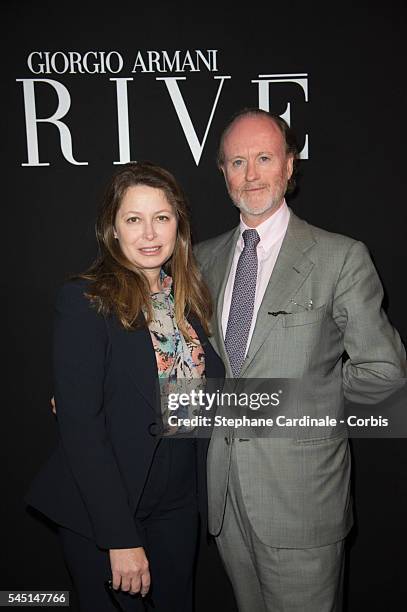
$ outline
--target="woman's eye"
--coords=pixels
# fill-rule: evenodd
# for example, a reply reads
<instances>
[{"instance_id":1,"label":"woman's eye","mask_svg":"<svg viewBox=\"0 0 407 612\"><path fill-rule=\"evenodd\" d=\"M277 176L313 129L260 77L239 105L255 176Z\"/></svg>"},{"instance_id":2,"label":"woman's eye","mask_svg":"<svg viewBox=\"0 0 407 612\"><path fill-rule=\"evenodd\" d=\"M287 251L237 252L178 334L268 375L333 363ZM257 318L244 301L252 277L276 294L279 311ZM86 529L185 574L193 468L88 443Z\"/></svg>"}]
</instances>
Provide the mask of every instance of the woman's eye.
<instances>
[{"instance_id":1,"label":"woman's eye","mask_svg":"<svg viewBox=\"0 0 407 612\"><path fill-rule=\"evenodd\" d=\"M170 218L166 215L160 215L156 218L160 221L166 221Z\"/></svg>"},{"instance_id":2,"label":"woman's eye","mask_svg":"<svg viewBox=\"0 0 407 612\"><path fill-rule=\"evenodd\" d=\"M137 217L133 216L127 219L127 223L135 223L140 219Z\"/></svg>"}]
</instances>

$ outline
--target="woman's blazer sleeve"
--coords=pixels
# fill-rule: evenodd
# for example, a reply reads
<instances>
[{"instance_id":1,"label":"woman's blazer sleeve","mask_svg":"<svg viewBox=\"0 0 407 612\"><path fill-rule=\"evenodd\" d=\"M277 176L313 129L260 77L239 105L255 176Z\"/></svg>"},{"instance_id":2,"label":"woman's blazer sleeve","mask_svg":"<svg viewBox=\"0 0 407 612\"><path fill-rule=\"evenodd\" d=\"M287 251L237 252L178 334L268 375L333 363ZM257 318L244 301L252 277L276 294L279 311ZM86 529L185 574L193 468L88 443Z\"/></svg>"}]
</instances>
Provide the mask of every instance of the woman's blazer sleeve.
<instances>
[{"instance_id":1,"label":"woman's blazer sleeve","mask_svg":"<svg viewBox=\"0 0 407 612\"><path fill-rule=\"evenodd\" d=\"M60 291L57 300L54 334L53 364L58 427L63 449L89 515L97 545L104 549L142 546L141 541L128 501L128 497L117 464L107 430L104 409L104 380L109 346L106 319L97 313L85 296L86 282L74 281L65 284Z\"/></svg>"}]
</instances>

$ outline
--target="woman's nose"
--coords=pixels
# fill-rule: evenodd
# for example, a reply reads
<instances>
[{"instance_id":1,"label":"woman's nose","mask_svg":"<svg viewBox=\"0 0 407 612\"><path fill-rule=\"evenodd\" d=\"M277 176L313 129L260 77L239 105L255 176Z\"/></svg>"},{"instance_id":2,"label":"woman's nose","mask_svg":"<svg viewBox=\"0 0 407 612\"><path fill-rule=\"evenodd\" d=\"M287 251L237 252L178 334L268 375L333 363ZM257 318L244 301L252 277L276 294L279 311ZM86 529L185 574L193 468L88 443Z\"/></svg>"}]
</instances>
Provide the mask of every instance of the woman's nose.
<instances>
[{"instance_id":1,"label":"woman's nose","mask_svg":"<svg viewBox=\"0 0 407 612\"><path fill-rule=\"evenodd\" d=\"M152 240L155 238L156 234L155 227L154 229L154 224L151 222L146 221L143 228L143 234L144 238L148 240Z\"/></svg>"}]
</instances>

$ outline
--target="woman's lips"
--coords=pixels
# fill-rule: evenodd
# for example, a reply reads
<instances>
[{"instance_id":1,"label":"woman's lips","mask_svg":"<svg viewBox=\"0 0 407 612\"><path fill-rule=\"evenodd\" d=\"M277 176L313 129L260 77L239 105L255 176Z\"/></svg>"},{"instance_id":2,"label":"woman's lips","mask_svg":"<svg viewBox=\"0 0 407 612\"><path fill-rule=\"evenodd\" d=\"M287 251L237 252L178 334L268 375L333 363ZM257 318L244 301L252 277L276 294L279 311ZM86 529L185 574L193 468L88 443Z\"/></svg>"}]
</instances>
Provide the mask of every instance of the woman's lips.
<instances>
[{"instance_id":1,"label":"woman's lips","mask_svg":"<svg viewBox=\"0 0 407 612\"><path fill-rule=\"evenodd\" d=\"M144 255L154 255L158 253L160 251L161 247L162 246L158 246L154 247L144 247L139 249L140 252Z\"/></svg>"}]
</instances>

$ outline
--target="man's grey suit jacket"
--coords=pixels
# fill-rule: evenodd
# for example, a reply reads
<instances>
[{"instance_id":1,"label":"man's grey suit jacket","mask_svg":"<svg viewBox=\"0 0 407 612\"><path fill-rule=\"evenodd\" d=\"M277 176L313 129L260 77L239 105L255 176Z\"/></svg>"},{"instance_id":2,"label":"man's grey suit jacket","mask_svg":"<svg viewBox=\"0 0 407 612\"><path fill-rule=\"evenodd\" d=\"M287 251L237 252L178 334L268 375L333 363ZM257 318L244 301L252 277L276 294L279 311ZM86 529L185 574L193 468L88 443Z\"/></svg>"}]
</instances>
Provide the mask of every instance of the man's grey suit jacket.
<instances>
[{"instance_id":1,"label":"man's grey suit jacket","mask_svg":"<svg viewBox=\"0 0 407 612\"><path fill-rule=\"evenodd\" d=\"M356 402L374 403L384 399L403 384L406 373L405 351L398 335L381 308L383 289L367 250L361 242L311 226L290 212L289 225L274 269L257 315L255 327L240 377L245 379L290 378L315 381L312 416L339 415L343 408L344 397ZM299 436L295 438L253 438L244 442L234 441L239 478L247 513L257 536L266 544L274 547L305 548L326 545L344 538L352 524L352 508L350 492L350 455L348 441L343 431L335 430L324 436ZM224 292L239 234L238 228L196 246L196 256L215 302L211 342L225 363L228 378L233 377L224 344L221 323ZM230 439L215 428L208 453L209 528L213 535L219 534L223 524L232 445Z\"/></svg>"}]
</instances>

